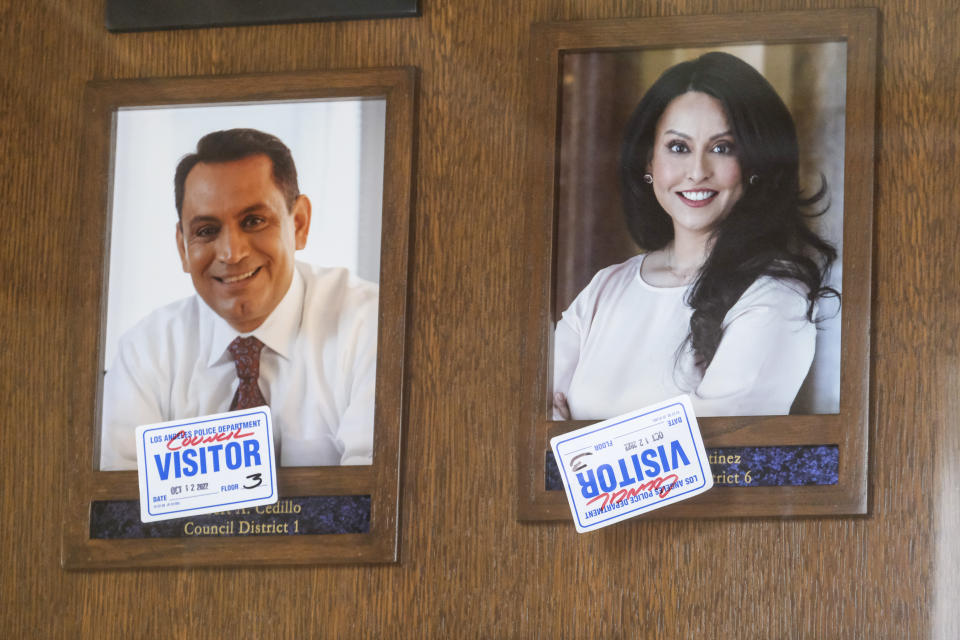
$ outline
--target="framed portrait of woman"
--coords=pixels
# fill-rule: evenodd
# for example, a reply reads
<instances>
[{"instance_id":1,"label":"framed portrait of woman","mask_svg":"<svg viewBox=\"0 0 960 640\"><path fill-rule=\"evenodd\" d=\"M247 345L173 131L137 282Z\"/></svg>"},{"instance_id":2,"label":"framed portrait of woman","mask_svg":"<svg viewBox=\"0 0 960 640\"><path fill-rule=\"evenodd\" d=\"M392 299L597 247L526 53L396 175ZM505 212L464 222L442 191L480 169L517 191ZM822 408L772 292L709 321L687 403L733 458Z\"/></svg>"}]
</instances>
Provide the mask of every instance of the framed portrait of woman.
<instances>
[{"instance_id":1,"label":"framed portrait of woman","mask_svg":"<svg viewBox=\"0 0 960 640\"><path fill-rule=\"evenodd\" d=\"M528 188L533 197L526 234L532 295L526 314L522 417L518 429L519 518L550 521L570 516L549 442L552 437L683 394L690 396L707 449L715 488L695 498L654 512L650 517L701 517L864 513L867 508L867 468L876 13L868 9L535 24L531 29Z\"/></svg>"}]
</instances>

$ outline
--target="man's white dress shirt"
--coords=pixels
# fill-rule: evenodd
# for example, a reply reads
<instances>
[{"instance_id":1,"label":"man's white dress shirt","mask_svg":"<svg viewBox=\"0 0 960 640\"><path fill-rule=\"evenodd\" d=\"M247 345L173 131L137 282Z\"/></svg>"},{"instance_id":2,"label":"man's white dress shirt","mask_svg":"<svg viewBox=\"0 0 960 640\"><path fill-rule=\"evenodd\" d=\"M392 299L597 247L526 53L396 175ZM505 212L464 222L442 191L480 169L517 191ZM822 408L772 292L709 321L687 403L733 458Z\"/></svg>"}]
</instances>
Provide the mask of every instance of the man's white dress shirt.
<instances>
[{"instance_id":1,"label":"man's white dress shirt","mask_svg":"<svg viewBox=\"0 0 960 640\"><path fill-rule=\"evenodd\" d=\"M228 411L239 382L228 346L238 335L258 337L265 345L261 353L259 385L273 417L275 438L280 450L280 464L290 466L371 464L373 443L378 287L352 276L345 269L318 267L297 261L290 289L260 327L249 333L240 334L195 295L156 310L120 338L117 357L104 376L101 470L136 469L134 434L137 426Z\"/></svg>"}]
</instances>

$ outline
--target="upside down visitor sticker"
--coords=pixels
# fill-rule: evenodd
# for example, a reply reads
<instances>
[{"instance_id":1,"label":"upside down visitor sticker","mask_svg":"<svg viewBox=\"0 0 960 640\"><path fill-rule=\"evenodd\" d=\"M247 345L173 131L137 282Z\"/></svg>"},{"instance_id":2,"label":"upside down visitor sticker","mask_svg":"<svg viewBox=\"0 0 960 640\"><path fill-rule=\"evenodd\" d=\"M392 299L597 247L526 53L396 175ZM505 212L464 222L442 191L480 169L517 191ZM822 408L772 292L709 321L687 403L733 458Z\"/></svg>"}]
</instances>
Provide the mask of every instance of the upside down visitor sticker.
<instances>
[{"instance_id":1,"label":"upside down visitor sticker","mask_svg":"<svg viewBox=\"0 0 960 640\"><path fill-rule=\"evenodd\" d=\"M689 498L704 492L713 486L712 476L697 422L688 396L684 395L551 438L551 445L568 499L577 531L581 533L598 529Z\"/></svg>"},{"instance_id":2,"label":"upside down visitor sticker","mask_svg":"<svg viewBox=\"0 0 960 640\"><path fill-rule=\"evenodd\" d=\"M195 418L141 426L136 429L137 462L139 479L141 521L148 522L277 503L276 473L271 416L268 406L252 408Z\"/></svg>"}]
</instances>

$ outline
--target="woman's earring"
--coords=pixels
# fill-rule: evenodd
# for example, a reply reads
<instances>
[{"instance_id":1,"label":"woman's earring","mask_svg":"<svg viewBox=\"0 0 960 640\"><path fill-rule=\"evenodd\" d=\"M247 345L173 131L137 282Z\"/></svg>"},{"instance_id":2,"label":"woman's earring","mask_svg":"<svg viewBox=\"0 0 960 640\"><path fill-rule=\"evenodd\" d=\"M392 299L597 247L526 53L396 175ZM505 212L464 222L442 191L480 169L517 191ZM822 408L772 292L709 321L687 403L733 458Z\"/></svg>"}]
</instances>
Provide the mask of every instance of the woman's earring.
<instances>
[{"instance_id":1,"label":"woman's earring","mask_svg":"<svg viewBox=\"0 0 960 640\"><path fill-rule=\"evenodd\" d=\"M654 183L653 182L653 178L652 174L648 173L644 173L643 175L643 179L645 183L650 184Z\"/></svg>"},{"instance_id":2,"label":"woman's earring","mask_svg":"<svg viewBox=\"0 0 960 640\"><path fill-rule=\"evenodd\" d=\"M760 180L759 176L756 174L752 174L749 178L749 184L752 185L756 185Z\"/></svg>"}]
</instances>

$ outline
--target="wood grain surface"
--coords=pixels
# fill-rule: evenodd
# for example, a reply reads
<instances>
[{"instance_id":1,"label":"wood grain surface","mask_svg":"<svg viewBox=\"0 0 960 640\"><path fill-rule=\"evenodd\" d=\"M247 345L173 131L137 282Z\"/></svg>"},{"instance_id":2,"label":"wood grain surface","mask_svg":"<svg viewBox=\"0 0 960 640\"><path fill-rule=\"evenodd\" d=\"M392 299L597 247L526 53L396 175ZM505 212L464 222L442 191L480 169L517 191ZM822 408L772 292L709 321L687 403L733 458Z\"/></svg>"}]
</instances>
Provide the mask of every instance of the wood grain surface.
<instances>
[{"instance_id":1,"label":"wood grain surface","mask_svg":"<svg viewBox=\"0 0 960 640\"><path fill-rule=\"evenodd\" d=\"M0 396L3 400L0 464L0 636L19 638L267 638L302 637L361 638L958 638L960 446L956 421L960 383L957 118L960 15L954 0L845 2L825 0L568 0L424 1L422 18L117 34L104 30L102 0L0 1L0 185L8 226L0 251L3 279ZM523 328L519 312L528 296L522 238L528 200L523 186L528 25L540 21L866 6L880 7L874 240L869 511L858 517L634 521L582 536L568 523L519 523L515 511L516 474L512 446L518 414ZM96 274L79 270L71 257L100 212L73 209L80 172L83 87L88 80L401 66L420 67L415 168L400 526L400 562L396 565L277 568L63 571L58 553L65 470L73 449L69 425L86 417L77 405L74 366L76 317L89 317Z\"/></svg>"}]
</instances>

